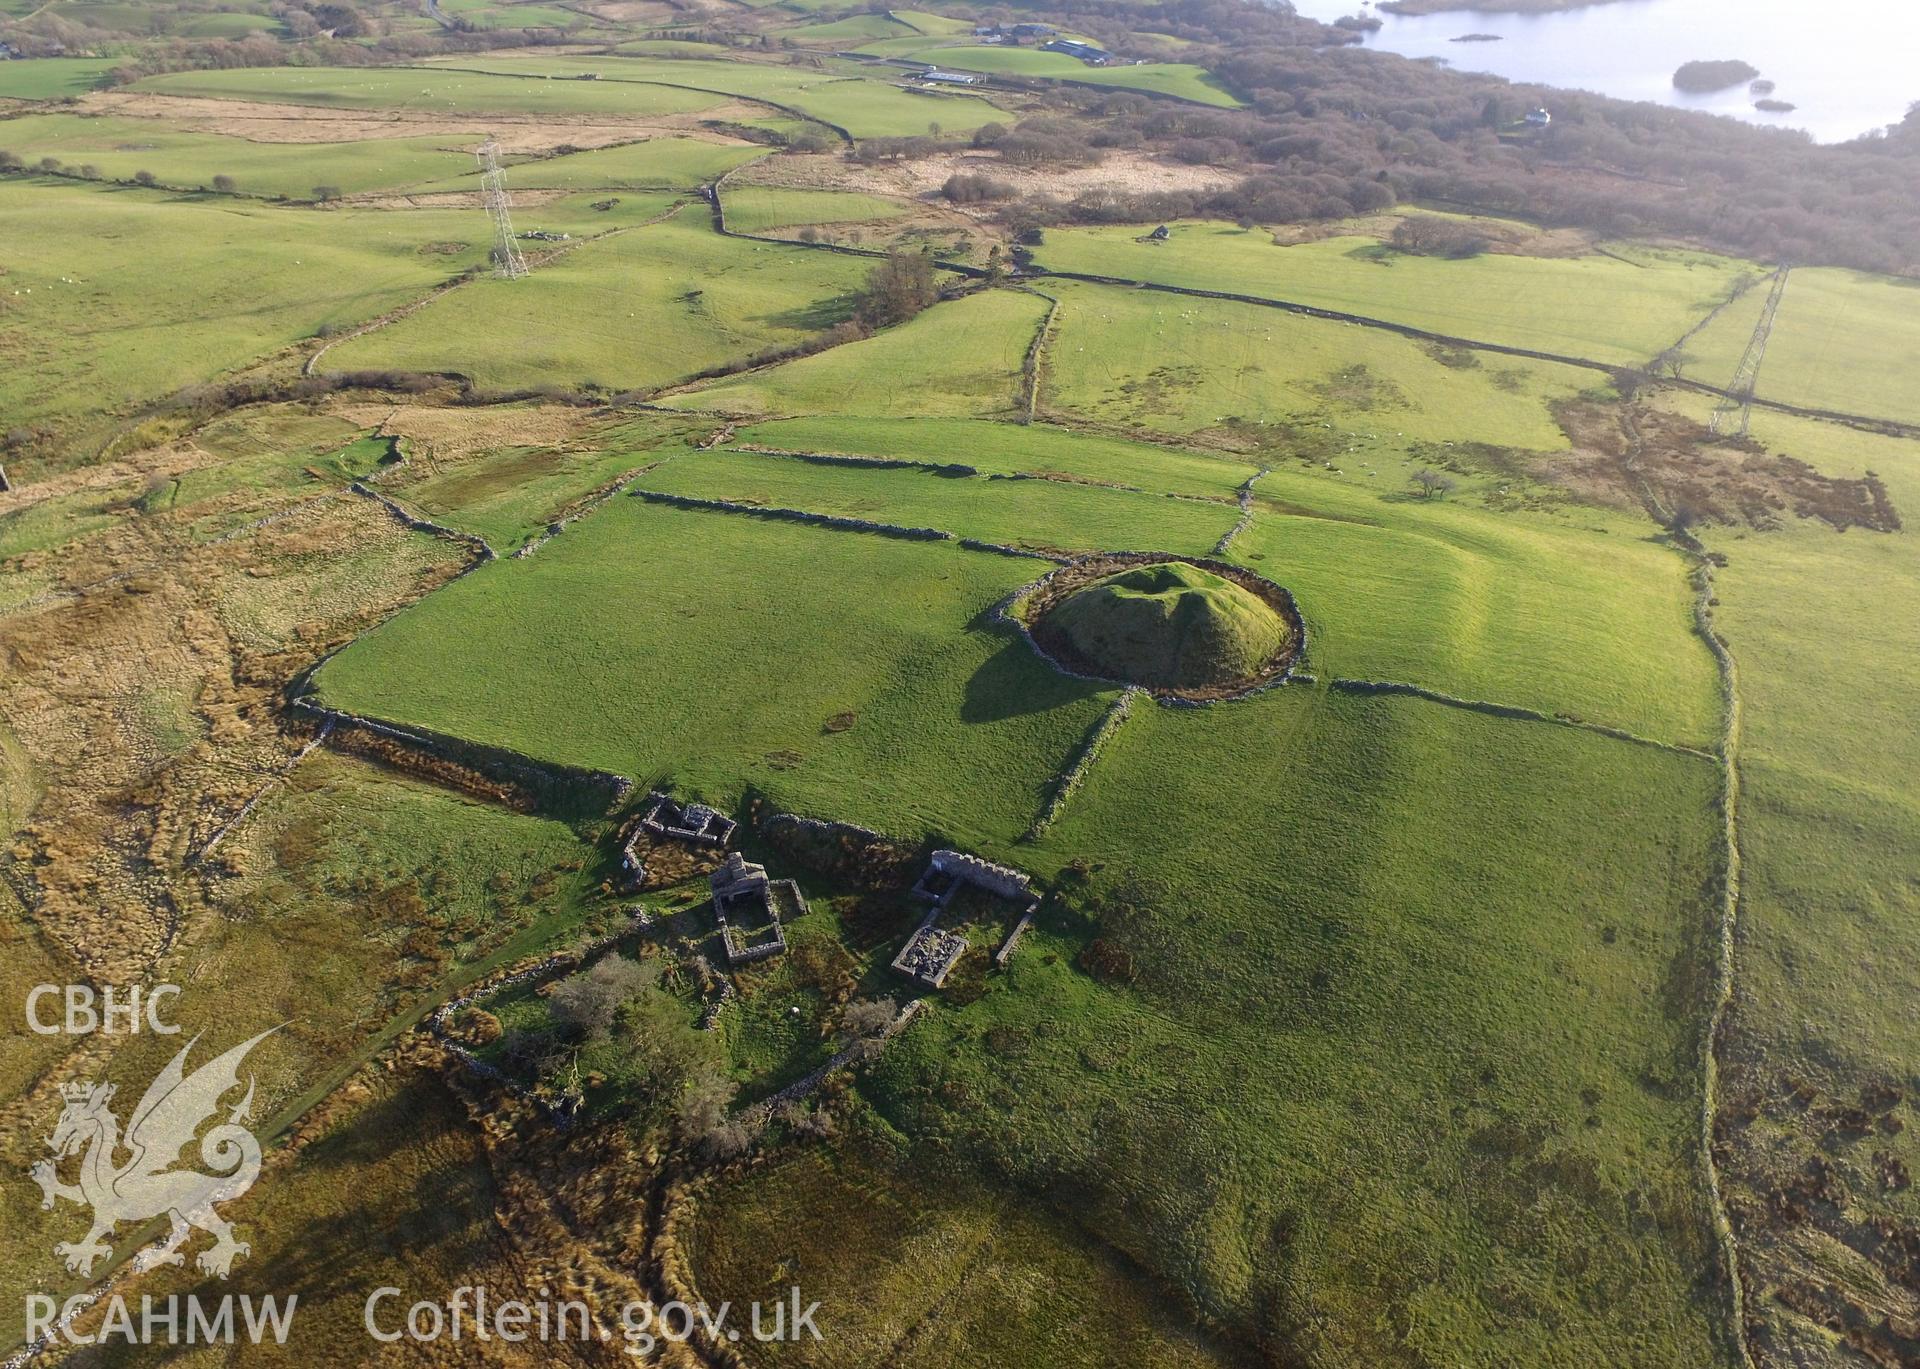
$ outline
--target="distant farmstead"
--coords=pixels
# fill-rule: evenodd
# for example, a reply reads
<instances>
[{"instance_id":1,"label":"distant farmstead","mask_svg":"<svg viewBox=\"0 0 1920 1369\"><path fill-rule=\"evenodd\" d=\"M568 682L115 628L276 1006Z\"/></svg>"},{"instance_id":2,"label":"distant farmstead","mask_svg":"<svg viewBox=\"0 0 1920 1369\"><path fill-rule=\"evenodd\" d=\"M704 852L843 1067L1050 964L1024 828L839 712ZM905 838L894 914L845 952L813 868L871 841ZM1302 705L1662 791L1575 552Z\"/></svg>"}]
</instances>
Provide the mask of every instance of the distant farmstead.
<instances>
[{"instance_id":1,"label":"distant farmstead","mask_svg":"<svg viewBox=\"0 0 1920 1369\"><path fill-rule=\"evenodd\" d=\"M973 35L977 40L994 44L1018 44L1043 38L1051 38L1058 30L1044 23L1022 22L1009 27L996 23L975 25Z\"/></svg>"},{"instance_id":2,"label":"distant farmstead","mask_svg":"<svg viewBox=\"0 0 1920 1369\"><path fill-rule=\"evenodd\" d=\"M1528 127L1537 128L1545 128L1551 125L1552 119L1551 113L1545 107L1538 107L1529 111L1524 117L1524 122Z\"/></svg>"},{"instance_id":3,"label":"distant farmstead","mask_svg":"<svg viewBox=\"0 0 1920 1369\"><path fill-rule=\"evenodd\" d=\"M973 86L981 84L984 78L977 74L949 71L931 68L920 73L919 79L930 84L966 86Z\"/></svg>"},{"instance_id":4,"label":"distant farmstead","mask_svg":"<svg viewBox=\"0 0 1920 1369\"><path fill-rule=\"evenodd\" d=\"M1071 39L1056 39L1042 45L1041 50L1062 53L1076 58L1089 65L1098 66L1108 65L1116 60L1114 54L1094 45Z\"/></svg>"}]
</instances>

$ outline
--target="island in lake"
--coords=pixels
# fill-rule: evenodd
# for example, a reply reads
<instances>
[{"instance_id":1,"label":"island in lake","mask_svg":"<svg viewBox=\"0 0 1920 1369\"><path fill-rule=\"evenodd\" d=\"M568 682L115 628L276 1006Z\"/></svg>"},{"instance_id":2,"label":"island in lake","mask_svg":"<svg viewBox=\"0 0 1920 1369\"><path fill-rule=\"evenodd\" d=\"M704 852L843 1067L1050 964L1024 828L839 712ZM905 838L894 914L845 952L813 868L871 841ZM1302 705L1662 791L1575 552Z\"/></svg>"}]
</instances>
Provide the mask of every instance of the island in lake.
<instances>
[{"instance_id":1,"label":"island in lake","mask_svg":"<svg viewBox=\"0 0 1920 1369\"><path fill-rule=\"evenodd\" d=\"M1674 73L1673 84L1676 89L1692 94L1705 94L1719 91L1754 80L1760 76L1759 70L1744 61L1734 60L1696 60L1682 64Z\"/></svg>"}]
</instances>

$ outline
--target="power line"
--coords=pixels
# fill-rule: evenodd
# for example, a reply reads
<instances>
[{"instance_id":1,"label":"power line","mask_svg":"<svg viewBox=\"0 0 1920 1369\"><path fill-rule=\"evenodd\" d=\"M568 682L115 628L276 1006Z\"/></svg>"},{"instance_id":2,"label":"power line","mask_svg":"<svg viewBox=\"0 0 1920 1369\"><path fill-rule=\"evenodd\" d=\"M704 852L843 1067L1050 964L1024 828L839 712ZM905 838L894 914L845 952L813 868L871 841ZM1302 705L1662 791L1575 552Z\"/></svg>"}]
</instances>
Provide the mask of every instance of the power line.
<instances>
[{"instance_id":1,"label":"power line","mask_svg":"<svg viewBox=\"0 0 1920 1369\"><path fill-rule=\"evenodd\" d=\"M493 223L495 239L492 254L495 276L508 279L518 278L527 274L529 269L517 245L510 217L510 202L504 184L504 174L498 160L499 144L490 136L475 152L483 174L482 185L483 203Z\"/></svg>"},{"instance_id":2,"label":"power line","mask_svg":"<svg viewBox=\"0 0 1920 1369\"><path fill-rule=\"evenodd\" d=\"M1764 356L1779 305L1786 286L1790 268L1783 265L1775 274L1758 322L1723 398L1711 417L1710 430L1716 436L1748 436L1752 405L1760 366Z\"/></svg>"}]
</instances>

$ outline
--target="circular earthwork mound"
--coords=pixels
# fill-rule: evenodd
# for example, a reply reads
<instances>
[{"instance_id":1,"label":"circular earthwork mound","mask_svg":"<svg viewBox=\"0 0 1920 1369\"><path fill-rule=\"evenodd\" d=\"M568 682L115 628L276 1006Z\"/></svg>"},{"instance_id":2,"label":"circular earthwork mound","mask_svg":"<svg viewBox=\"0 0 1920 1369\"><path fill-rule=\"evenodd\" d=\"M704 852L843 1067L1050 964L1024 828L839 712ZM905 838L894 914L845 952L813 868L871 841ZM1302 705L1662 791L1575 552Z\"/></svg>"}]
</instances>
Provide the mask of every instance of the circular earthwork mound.
<instances>
[{"instance_id":1,"label":"circular earthwork mound","mask_svg":"<svg viewBox=\"0 0 1920 1369\"><path fill-rule=\"evenodd\" d=\"M1110 553L1069 563L1015 596L1008 609L1041 654L1067 673L1098 680L1139 686L1159 697L1204 702L1237 697L1283 679L1298 659L1305 635L1290 592L1246 569L1215 560L1150 553Z\"/></svg>"}]
</instances>

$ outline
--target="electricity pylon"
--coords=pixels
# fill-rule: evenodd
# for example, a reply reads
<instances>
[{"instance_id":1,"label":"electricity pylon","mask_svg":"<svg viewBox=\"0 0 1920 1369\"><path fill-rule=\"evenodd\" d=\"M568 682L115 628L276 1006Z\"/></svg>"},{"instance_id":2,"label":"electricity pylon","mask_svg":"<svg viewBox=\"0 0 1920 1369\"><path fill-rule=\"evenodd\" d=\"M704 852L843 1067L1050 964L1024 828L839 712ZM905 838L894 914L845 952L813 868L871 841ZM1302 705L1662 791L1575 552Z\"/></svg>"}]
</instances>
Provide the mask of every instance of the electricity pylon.
<instances>
[{"instance_id":1,"label":"electricity pylon","mask_svg":"<svg viewBox=\"0 0 1920 1369\"><path fill-rule=\"evenodd\" d=\"M521 277L528 273L528 267L517 245L510 217L510 203L504 184L504 173L499 163L497 142L491 136L475 152L483 174L482 185L483 203L493 223L495 238L492 256L496 276L509 279Z\"/></svg>"}]
</instances>

